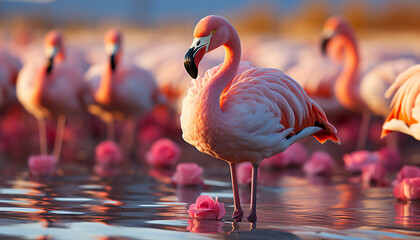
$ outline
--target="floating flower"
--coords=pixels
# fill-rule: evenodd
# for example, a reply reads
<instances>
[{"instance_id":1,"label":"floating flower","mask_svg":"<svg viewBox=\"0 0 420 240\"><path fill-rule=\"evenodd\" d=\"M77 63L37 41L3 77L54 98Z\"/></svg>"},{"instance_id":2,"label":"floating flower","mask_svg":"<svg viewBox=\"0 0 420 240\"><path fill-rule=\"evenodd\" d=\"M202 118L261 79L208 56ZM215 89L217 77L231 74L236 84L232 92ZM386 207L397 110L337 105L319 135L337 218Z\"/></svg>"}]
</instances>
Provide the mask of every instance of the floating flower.
<instances>
[{"instance_id":1,"label":"floating flower","mask_svg":"<svg viewBox=\"0 0 420 240\"><path fill-rule=\"evenodd\" d=\"M204 169L197 164L195 163L181 163L177 165L175 174L173 176L172 180L174 184L185 186L200 185L204 184L203 183L202 174Z\"/></svg>"},{"instance_id":2,"label":"floating flower","mask_svg":"<svg viewBox=\"0 0 420 240\"><path fill-rule=\"evenodd\" d=\"M56 169L57 159L52 155L33 155L29 157L28 162L29 169L32 176L37 177L51 175L53 175Z\"/></svg>"},{"instance_id":3,"label":"floating flower","mask_svg":"<svg viewBox=\"0 0 420 240\"><path fill-rule=\"evenodd\" d=\"M237 170L237 180L239 184L251 184L252 178L252 164L249 162L245 162L237 165L236 172Z\"/></svg>"},{"instance_id":4,"label":"floating flower","mask_svg":"<svg viewBox=\"0 0 420 240\"><path fill-rule=\"evenodd\" d=\"M314 152L306 163L304 164L303 169L307 175L319 175L323 174L326 175L330 175L335 165L335 163L331 155L328 153L324 151L319 150L319 151Z\"/></svg>"},{"instance_id":5,"label":"floating flower","mask_svg":"<svg viewBox=\"0 0 420 240\"><path fill-rule=\"evenodd\" d=\"M95 158L98 164L105 165L117 165L121 163L123 159L123 155L120 148L115 142L111 141L104 141L97 145L95 149Z\"/></svg>"},{"instance_id":6,"label":"floating flower","mask_svg":"<svg viewBox=\"0 0 420 240\"><path fill-rule=\"evenodd\" d=\"M363 166L362 170L362 174L361 178L363 183L367 186L371 185L372 183L378 185L385 185L385 181L386 171L383 165L379 163L372 163L374 164L370 164Z\"/></svg>"},{"instance_id":7,"label":"floating flower","mask_svg":"<svg viewBox=\"0 0 420 240\"><path fill-rule=\"evenodd\" d=\"M412 166L409 165L405 166L397 173L397 181L400 182L405 179L407 178L411 178L420 177L420 168L416 166Z\"/></svg>"},{"instance_id":8,"label":"floating flower","mask_svg":"<svg viewBox=\"0 0 420 240\"><path fill-rule=\"evenodd\" d=\"M374 153L370 151L364 150L360 151L356 151L349 154L345 154L343 157L344 162L347 170L359 172L361 171L363 166L370 164L379 162L380 158L379 154Z\"/></svg>"},{"instance_id":9,"label":"floating flower","mask_svg":"<svg viewBox=\"0 0 420 240\"><path fill-rule=\"evenodd\" d=\"M271 157L265 159L261 162L261 166L265 167L280 168L284 168L290 166L301 166L308 158L308 153L306 149L303 144L302 144L298 142L292 145L283 152L275 155Z\"/></svg>"},{"instance_id":10,"label":"floating flower","mask_svg":"<svg viewBox=\"0 0 420 240\"><path fill-rule=\"evenodd\" d=\"M205 195L201 195L203 196L199 196L196 200L196 203L190 205L190 207L188 211L188 215L192 218L198 219L202 219L219 220L223 218L226 213L226 211L224 207L224 203L220 203L219 204L217 196L214 201L210 196Z\"/></svg>"},{"instance_id":11,"label":"floating flower","mask_svg":"<svg viewBox=\"0 0 420 240\"><path fill-rule=\"evenodd\" d=\"M419 200L420 198L420 177L416 177L414 178L406 178L402 180L399 184L395 186L393 192L395 197L402 200Z\"/></svg>"},{"instance_id":12,"label":"floating flower","mask_svg":"<svg viewBox=\"0 0 420 240\"><path fill-rule=\"evenodd\" d=\"M150 149L146 154L146 161L151 165L158 167L168 167L174 165L178 160L180 156L181 152L181 150L178 145L169 139L167 138L162 138L154 142Z\"/></svg>"}]
</instances>

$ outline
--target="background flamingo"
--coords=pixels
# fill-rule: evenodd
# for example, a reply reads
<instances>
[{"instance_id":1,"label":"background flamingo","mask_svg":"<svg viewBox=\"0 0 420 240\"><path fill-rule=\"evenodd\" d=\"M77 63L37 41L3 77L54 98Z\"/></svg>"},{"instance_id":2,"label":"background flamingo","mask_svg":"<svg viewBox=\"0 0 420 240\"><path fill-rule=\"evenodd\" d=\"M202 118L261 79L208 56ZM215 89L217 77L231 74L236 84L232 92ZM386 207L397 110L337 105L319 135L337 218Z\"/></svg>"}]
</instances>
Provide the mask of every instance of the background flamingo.
<instances>
[{"instance_id":1,"label":"background flamingo","mask_svg":"<svg viewBox=\"0 0 420 240\"><path fill-rule=\"evenodd\" d=\"M5 51L0 51L0 106L4 106L16 101L16 91L15 87L17 79L18 73L22 66L21 62L16 58L15 58Z\"/></svg>"},{"instance_id":2,"label":"background flamingo","mask_svg":"<svg viewBox=\"0 0 420 240\"><path fill-rule=\"evenodd\" d=\"M283 151L292 144L304 138L312 135L320 141L324 142L329 139L339 143L335 129L327 120L324 112L314 101L310 99L299 84L279 70L264 68L256 68L245 62L240 62L241 50L239 37L233 26L224 18L217 16L208 16L199 21L194 31L194 40L185 57L184 64L190 76L197 79L198 71L197 66L203 58L204 54L223 45L226 53L225 59L222 64L207 71L204 77L193 81L193 85L189 90L183 104L181 119L184 140L193 145L199 150L212 156L226 161L230 163L235 207L233 218L242 219L243 212L240 206L236 176L235 163L251 162L253 169L251 211L248 220L252 222L256 221L256 184L258 167L261 160Z\"/></svg>"},{"instance_id":3,"label":"background flamingo","mask_svg":"<svg viewBox=\"0 0 420 240\"><path fill-rule=\"evenodd\" d=\"M411 65L415 60L411 58L388 61L373 67L362 76L361 71L361 61L358 46L354 32L349 24L342 18L338 16L333 16L327 20L324 26L323 33L324 37L322 46L323 50L333 59L344 64L343 69L334 86L334 93L339 102L346 108L362 114L362 121L359 133L358 146L359 150L365 147L371 114L379 115L386 118L390 101L384 97L385 90L390 86L397 75Z\"/></svg>"},{"instance_id":4,"label":"background flamingo","mask_svg":"<svg viewBox=\"0 0 420 240\"><path fill-rule=\"evenodd\" d=\"M122 53L122 35L118 30L112 29L105 34L105 45L108 56L109 55L107 63L93 66L88 71L85 76L94 95L94 102L88 106L88 110L93 114L98 116L108 124L108 140L114 140L114 120L130 119L130 124L126 130L124 139L125 143L122 145L130 147L134 138L135 121L138 116L151 110L155 104L163 101L163 100L153 76L146 70L130 65L121 65Z\"/></svg>"},{"instance_id":5,"label":"background flamingo","mask_svg":"<svg viewBox=\"0 0 420 240\"><path fill-rule=\"evenodd\" d=\"M46 35L44 43L47 62L44 66L40 66L36 63L27 63L22 69L19 74L17 82L17 95L18 99L25 109L37 118L39 123L41 155L47 155L47 145L45 123L45 118L51 118L58 119L56 140L54 146L53 154L58 160L61 151L64 128L65 126L66 116L79 112L83 109L85 104L90 101L90 95L88 89L83 80L82 75L78 68L65 62L65 52L63 38L60 32L56 31L51 31Z\"/></svg>"}]
</instances>

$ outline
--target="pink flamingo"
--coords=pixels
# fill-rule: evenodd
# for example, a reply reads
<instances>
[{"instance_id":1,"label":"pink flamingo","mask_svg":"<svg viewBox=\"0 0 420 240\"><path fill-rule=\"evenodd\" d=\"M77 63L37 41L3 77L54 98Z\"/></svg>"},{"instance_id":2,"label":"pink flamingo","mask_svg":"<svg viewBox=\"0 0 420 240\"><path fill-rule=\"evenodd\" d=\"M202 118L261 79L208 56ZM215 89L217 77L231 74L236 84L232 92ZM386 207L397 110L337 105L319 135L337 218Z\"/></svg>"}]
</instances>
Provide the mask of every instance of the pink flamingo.
<instances>
[{"instance_id":1,"label":"pink flamingo","mask_svg":"<svg viewBox=\"0 0 420 240\"><path fill-rule=\"evenodd\" d=\"M415 139L420 140L420 130L419 126L420 116L420 104L419 100L420 88L420 65L414 65L399 75L396 80L386 92L386 96L389 96L395 92L391 105L392 109L385 121L383 125L382 138L393 131L398 131L414 137Z\"/></svg>"},{"instance_id":2,"label":"pink flamingo","mask_svg":"<svg viewBox=\"0 0 420 240\"><path fill-rule=\"evenodd\" d=\"M4 51L0 51L0 106L4 106L12 102L16 102L16 92L15 87L17 79L18 73L22 66L20 61Z\"/></svg>"},{"instance_id":3,"label":"pink flamingo","mask_svg":"<svg viewBox=\"0 0 420 240\"><path fill-rule=\"evenodd\" d=\"M359 131L358 146L359 150L365 147L371 113L384 117L388 114L387 110L390 101L384 97L385 90L390 86L397 75L413 64L414 59L400 59L378 65L361 77L359 65L360 65L360 58L355 34L350 25L342 18L337 16L333 16L327 20L324 26L323 33L324 37L322 45L322 49L324 53L328 53L330 57L338 62L344 62L343 70L337 79L334 88L335 95L340 104L346 108L362 114L362 123Z\"/></svg>"},{"instance_id":4,"label":"pink flamingo","mask_svg":"<svg viewBox=\"0 0 420 240\"><path fill-rule=\"evenodd\" d=\"M45 118L54 118L58 119L57 130L57 136L54 145L53 154L56 159L59 159L61 150L66 117L82 110L91 97L87 87L83 80L82 73L74 66L65 62L65 52L63 38L60 32L56 31L51 31L46 36L44 42L47 59L47 63L42 66L37 66L33 64L26 64L22 69L19 74L17 82L17 95L18 99L25 109L37 118L39 123L41 155L47 155L47 146Z\"/></svg>"},{"instance_id":5,"label":"pink flamingo","mask_svg":"<svg viewBox=\"0 0 420 240\"><path fill-rule=\"evenodd\" d=\"M299 84L279 70L266 68L256 68L245 62L241 62L241 49L239 37L234 27L224 18L217 16L209 16L200 20L194 30L194 40L184 59L184 66L192 78L197 78L198 66L205 53L209 52L221 46L225 48L225 59L223 63L207 71L203 77L192 81L193 84L183 102L181 117L181 125L184 140L194 146L200 151L228 162L231 170L235 209L233 215L234 219L241 220L243 213L239 199L235 164L243 162L251 162L253 168L252 183L251 211L248 220L252 222L256 221L256 182L259 163L264 159L281 152L297 141L312 135L322 143L329 139L335 142L339 142L335 129L328 121L322 109L311 99L307 95Z\"/></svg>"},{"instance_id":6,"label":"pink flamingo","mask_svg":"<svg viewBox=\"0 0 420 240\"><path fill-rule=\"evenodd\" d=\"M135 119L140 115L151 110L154 105L163 100L154 78L148 71L134 66L128 65L124 66L120 62L122 58L122 34L118 30L112 29L105 34L105 44L106 50L109 55L109 59L106 66L96 65L91 67L88 71L85 76L89 83L91 89L94 94L94 102L88 106L88 110L93 114L98 116L108 124L108 139L113 141L115 132L114 125L115 120L129 119L130 124L126 130L125 142L124 146L130 147L133 142L134 138Z\"/></svg>"}]
</instances>

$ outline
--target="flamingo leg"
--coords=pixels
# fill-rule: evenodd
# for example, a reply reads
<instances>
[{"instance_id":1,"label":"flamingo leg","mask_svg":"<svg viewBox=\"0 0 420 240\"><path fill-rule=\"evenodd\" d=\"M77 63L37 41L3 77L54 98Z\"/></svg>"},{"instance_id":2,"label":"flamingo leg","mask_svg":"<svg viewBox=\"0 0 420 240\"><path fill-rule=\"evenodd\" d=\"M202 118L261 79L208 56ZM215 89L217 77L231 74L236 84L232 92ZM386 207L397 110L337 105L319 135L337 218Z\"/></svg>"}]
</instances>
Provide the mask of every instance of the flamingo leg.
<instances>
[{"instance_id":1,"label":"flamingo leg","mask_svg":"<svg viewBox=\"0 0 420 240\"><path fill-rule=\"evenodd\" d=\"M357 142L357 150L363 150L366 146L370 122L371 114L367 110L362 113L361 126L360 124L359 134Z\"/></svg>"},{"instance_id":2,"label":"flamingo leg","mask_svg":"<svg viewBox=\"0 0 420 240\"><path fill-rule=\"evenodd\" d=\"M41 156L42 155L47 155L48 153L47 139L46 132L46 126L45 119L38 119L39 129L40 147Z\"/></svg>"},{"instance_id":3,"label":"flamingo leg","mask_svg":"<svg viewBox=\"0 0 420 240\"><path fill-rule=\"evenodd\" d=\"M251 205L250 209L251 209L250 213L247 219L251 222L256 222L257 218L256 209L256 198L257 192L256 194L257 188L257 176L259 164L254 164L253 162L252 167L252 179L251 198Z\"/></svg>"},{"instance_id":4,"label":"flamingo leg","mask_svg":"<svg viewBox=\"0 0 420 240\"><path fill-rule=\"evenodd\" d=\"M233 219L237 221L241 221L244 214L242 209L241 206L238 188L238 186L236 174L236 167L234 163L229 163L230 165L231 176L232 184L234 199L234 211L232 217Z\"/></svg>"},{"instance_id":5,"label":"flamingo leg","mask_svg":"<svg viewBox=\"0 0 420 240\"><path fill-rule=\"evenodd\" d=\"M65 128L66 118L64 115L60 115L58 118L57 125L57 131L54 146L53 151L53 155L55 156L57 160L59 159L63 143L63 137Z\"/></svg>"},{"instance_id":6,"label":"flamingo leg","mask_svg":"<svg viewBox=\"0 0 420 240\"><path fill-rule=\"evenodd\" d=\"M115 141L115 123L114 119L111 119L111 120L107 122L107 135L109 136L107 136L109 141Z\"/></svg>"}]
</instances>

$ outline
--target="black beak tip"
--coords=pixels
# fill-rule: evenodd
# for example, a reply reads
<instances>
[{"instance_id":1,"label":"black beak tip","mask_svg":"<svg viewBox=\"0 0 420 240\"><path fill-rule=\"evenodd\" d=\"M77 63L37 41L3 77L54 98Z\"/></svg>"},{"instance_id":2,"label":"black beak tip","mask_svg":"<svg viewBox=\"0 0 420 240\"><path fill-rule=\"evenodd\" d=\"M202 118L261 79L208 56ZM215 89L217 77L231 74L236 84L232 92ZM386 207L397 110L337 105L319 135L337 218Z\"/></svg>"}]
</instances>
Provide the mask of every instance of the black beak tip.
<instances>
[{"instance_id":1,"label":"black beak tip","mask_svg":"<svg viewBox=\"0 0 420 240\"><path fill-rule=\"evenodd\" d=\"M323 38L321 44L321 50L323 55L327 55L327 45L328 47L329 38Z\"/></svg>"},{"instance_id":2,"label":"black beak tip","mask_svg":"<svg viewBox=\"0 0 420 240\"><path fill-rule=\"evenodd\" d=\"M193 49L190 49L185 56L184 61L184 66L189 75L193 78L196 79L198 75L198 69L196 65L195 66L194 55Z\"/></svg>"},{"instance_id":3,"label":"black beak tip","mask_svg":"<svg viewBox=\"0 0 420 240\"><path fill-rule=\"evenodd\" d=\"M47 63L46 70L48 74L51 73L53 66L53 57L49 57L51 58L48 58Z\"/></svg>"}]
</instances>

